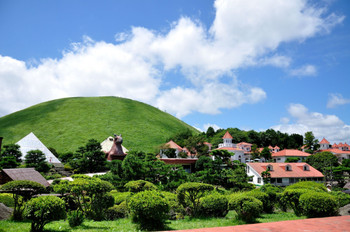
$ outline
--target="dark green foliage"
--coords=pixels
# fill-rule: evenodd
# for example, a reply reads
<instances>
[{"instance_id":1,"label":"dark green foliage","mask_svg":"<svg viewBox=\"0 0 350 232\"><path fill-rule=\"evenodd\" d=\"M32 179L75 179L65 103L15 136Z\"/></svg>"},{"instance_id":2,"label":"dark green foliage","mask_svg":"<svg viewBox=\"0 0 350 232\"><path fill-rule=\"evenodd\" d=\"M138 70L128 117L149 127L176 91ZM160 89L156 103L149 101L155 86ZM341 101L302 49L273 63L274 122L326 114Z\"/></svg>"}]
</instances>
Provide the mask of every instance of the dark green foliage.
<instances>
[{"instance_id":1,"label":"dark green foliage","mask_svg":"<svg viewBox=\"0 0 350 232\"><path fill-rule=\"evenodd\" d=\"M309 192L305 193L300 196L299 203L304 215L308 217L321 217L336 216L338 212L339 207L338 205L335 197L327 193L319 192Z\"/></svg>"},{"instance_id":2,"label":"dark green foliage","mask_svg":"<svg viewBox=\"0 0 350 232\"><path fill-rule=\"evenodd\" d=\"M246 172L244 166L237 166L234 170L231 169L223 171L227 178L227 184L222 186L228 188L229 188L234 191L248 191L254 189L255 187L253 184L249 183L248 184L249 178L249 177Z\"/></svg>"},{"instance_id":3,"label":"dark green foliage","mask_svg":"<svg viewBox=\"0 0 350 232\"><path fill-rule=\"evenodd\" d=\"M106 216L104 215L106 214L105 210L113 206L115 202L114 201L114 197L110 194L102 194L98 197L92 198L91 205L91 211L88 211L88 217L94 220L99 221L104 220Z\"/></svg>"},{"instance_id":4,"label":"dark green foliage","mask_svg":"<svg viewBox=\"0 0 350 232\"><path fill-rule=\"evenodd\" d=\"M164 155L168 158L176 158L176 149L172 148L165 148L167 149L163 149L163 155Z\"/></svg>"},{"instance_id":5,"label":"dark green foliage","mask_svg":"<svg viewBox=\"0 0 350 232\"><path fill-rule=\"evenodd\" d=\"M131 197L128 203L128 207L130 211L132 218L133 222L137 223L138 227L143 230L155 230L164 228L165 222L168 216L169 208L168 203L166 199L161 193L154 191L144 191L138 193Z\"/></svg>"},{"instance_id":6,"label":"dark green foliage","mask_svg":"<svg viewBox=\"0 0 350 232\"><path fill-rule=\"evenodd\" d=\"M328 193L332 195L336 198L336 199L338 203L339 207L342 207L348 204L350 204L350 195L346 193L339 191L332 191Z\"/></svg>"},{"instance_id":7,"label":"dark green foliage","mask_svg":"<svg viewBox=\"0 0 350 232\"><path fill-rule=\"evenodd\" d=\"M78 226L82 224L84 220L84 215L81 211L75 210L69 212L67 217L69 225L73 228L74 227Z\"/></svg>"},{"instance_id":8,"label":"dark green foliage","mask_svg":"<svg viewBox=\"0 0 350 232\"><path fill-rule=\"evenodd\" d=\"M130 192L134 192L134 193L142 191L151 190L157 190L157 187L153 184L147 181L141 180L137 180L135 181L129 181L126 185L125 183L125 188Z\"/></svg>"},{"instance_id":9,"label":"dark green foliage","mask_svg":"<svg viewBox=\"0 0 350 232\"><path fill-rule=\"evenodd\" d=\"M304 144L306 148L306 152L312 154L316 151L317 151L320 145L319 146L319 141L314 137L313 132L309 131L310 132L306 132L304 138Z\"/></svg>"},{"instance_id":10,"label":"dark green foliage","mask_svg":"<svg viewBox=\"0 0 350 232\"><path fill-rule=\"evenodd\" d=\"M176 194L164 191L161 191L162 195L167 199L169 205L169 209L170 209L168 214L170 220L182 219L183 218L185 214L185 210L183 206L178 202Z\"/></svg>"},{"instance_id":11,"label":"dark green foliage","mask_svg":"<svg viewBox=\"0 0 350 232\"><path fill-rule=\"evenodd\" d=\"M245 194L238 194L233 197L231 197L229 201L229 205L230 209L234 209L237 213L237 217L242 220L248 222L254 222L257 217L262 213L263 209L263 203L259 200L253 197L244 195Z\"/></svg>"},{"instance_id":12,"label":"dark green foliage","mask_svg":"<svg viewBox=\"0 0 350 232\"><path fill-rule=\"evenodd\" d=\"M128 216L128 208L127 203L125 200L118 205L114 205L114 206L107 209L106 212L106 220L116 220L120 218L124 218Z\"/></svg>"},{"instance_id":13,"label":"dark green foliage","mask_svg":"<svg viewBox=\"0 0 350 232\"><path fill-rule=\"evenodd\" d=\"M181 185L177 188L177 196L179 203L181 203L185 208L188 207L191 211L189 212L191 216L195 216L198 215L199 206L200 198L201 198L206 195L207 191L211 191L215 188L212 185L200 183L193 182L189 182Z\"/></svg>"},{"instance_id":14,"label":"dark green foliage","mask_svg":"<svg viewBox=\"0 0 350 232\"><path fill-rule=\"evenodd\" d=\"M315 193L316 192L311 190L299 188L294 188L296 189L286 189L282 194L281 201L285 202L287 206L288 207L292 209L293 209L294 213L298 216L302 215L302 208L301 208L299 203L299 199L301 195L306 193L309 192Z\"/></svg>"},{"instance_id":15,"label":"dark green foliage","mask_svg":"<svg viewBox=\"0 0 350 232\"><path fill-rule=\"evenodd\" d=\"M0 168L4 168L2 169L9 168L15 168L19 166L22 161L21 158L22 154L19 148L20 148L20 146L16 144L10 144L8 145L4 145L2 151L0 155Z\"/></svg>"},{"instance_id":16,"label":"dark green foliage","mask_svg":"<svg viewBox=\"0 0 350 232\"><path fill-rule=\"evenodd\" d=\"M193 158L197 155L198 156L207 155L208 153L208 145L207 147L204 143L205 141L205 137L201 135L195 135L188 138L184 141L184 147L186 147L190 153L192 158Z\"/></svg>"},{"instance_id":17,"label":"dark green foliage","mask_svg":"<svg viewBox=\"0 0 350 232\"><path fill-rule=\"evenodd\" d=\"M274 205L279 205L279 195L277 195L283 191L284 190L280 187L278 187L274 185L270 184L265 184L259 188L260 191L267 194L268 196L269 201Z\"/></svg>"},{"instance_id":18,"label":"dark green foliage","mask_svg":"<svg viewBox=\"0 0 350 232\"><path fill-rule=\"evenodd\" d=\"M0 196L0 203L2 203L6 206L9 207L13 207L15 206L15 202L12 196L12 194L6 193L1 193Z\"/></svg>"},{"instance_id":19,"label":"dark green foliage","mask_svg":"<svg viewBox=\"0 0 350 232\"><path fill-rule=\"evenodd\" d=\"M272 213L274 208L274 204L273 201L270 200L269 195L263 192L258 189L257 189L250 191L244 194L247 196L250 196L255 198L259 200L263 203L263 211L266 213Z\"/></svg>"},{"instance_id":20,"label":"dark green foliage","mask_svg":"<svg viewBox=\"0 0 350 232\"><path fill-rule=\"evenodd\" d=\"M295 157L288 157L285 162L286 163L297 163L299 160L299 158Z\"/></svg>"},{"instance_id":21,"label":"dark green foliage","mask_svg":"<svg viewBox=\"0 0 350 232\"><path fill-rule=\"evenodd\" d=\"M35 168L36 171L45 173L49 171L50 170L50 166L46 160L45 154L40 150L30 150L32 151L28 151L25 157L25 163L26 167L31 167Z\"/></svg>"},{"instance_id":22,"label":"dark green foliage","mask_svg":"<svg viewBox=\"0 0 350 232\"><path fill-rule=\"evenodd\" d=\"M200 205L199 214L203 216L210 217L224 217L227 215L228 211L228 201L227 197L218 193L213 193L204 197L200 200Z\"/></svg>"},{"instance_id":23,"label":"dark green foliage","mask_svg":"<svg viewBox=\"0 0 350 232\"><path fill-rule=\"evenodd\" d=\"M101 146L99 142L98 141L94 139L90 139L85 146L86 147L80 147L76 152L73 159L71 159L70 164L75 170L76 172L81 173L92 173L96 172L105 171L107 163L105 155L106 154L101 151Z\"/></svg>"},{"instance_id":24,"label":"dark green foliage","mask_svg":"<svg viewBox=\"0 0 350 232\"><path fill-rule=\"evenodd\" d=\"M338 162L338 160L336 156L329 152L323 152L308 156L306 162L316 169L322 172L323 173L325 172L327 167L332 167L330 166L336 167L339 165Z\"/></svg>"},{"instance_id":25,"label":"dark green foliage","mask_svg":"<svg viewBox=\"0 0 350 232\"><path fill-rule=\"evenodd\" d=\"M43 231L44 226L48 223L52 221L63 219L66 217L65 205L64 201L59 198L55 196L40 196L40 197L32 199L26 203L24 213L25 217L32 221L31 228L31 232L38 232Z\"/></svg>"},{"instance_id":26,"label":"dark green foliage","mask_svg":"<svg viewBox=\"0 0 350 232\"><path fill-rule=\"evenodd\" d=\"M1 190L5 192L11 193L13 194L14 204L13 219L16 220L22 220L23 218L23 203L28 202L26 201L30 200L33 195L38 194L44 192L45 188L44 186L38 183L33 181L23 180L18 180L14 181L11 181L1 186Z\"/></svg>"},{"instance_id":27,"label":"dark green foliage","mask_svg":"<svg viewBox=\"0 0 350 232\"><path fill-rule=\"evenodd\" d=\"M130 192L118 192L117 190L113 190L109 193L114 197L115 200L115 204L118 205L124 201L125 201L133 194Z\"/></svg>"},{"instance_id":28,"label":"dark green foliage","mask_svg":"<svg viewBox=\"0 0 350 232\"><path fill-rule=\"evenodd\" d=\"M264 147L260 154L261 157L265 158L266 161L270 160L272 157L271 158L271 153L268 147Z\"/></svg>"}]
</instances>

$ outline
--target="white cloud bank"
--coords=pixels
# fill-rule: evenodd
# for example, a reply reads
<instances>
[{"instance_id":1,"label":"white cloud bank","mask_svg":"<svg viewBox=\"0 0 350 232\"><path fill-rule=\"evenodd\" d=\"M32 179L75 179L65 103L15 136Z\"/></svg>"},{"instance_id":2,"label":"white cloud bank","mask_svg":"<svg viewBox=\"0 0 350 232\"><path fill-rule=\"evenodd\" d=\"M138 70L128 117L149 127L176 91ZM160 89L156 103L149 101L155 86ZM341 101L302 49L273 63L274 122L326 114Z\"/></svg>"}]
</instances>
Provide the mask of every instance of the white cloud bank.
<instances>
[{"instance_id":1,"label":"white cloud bank","mask_svg":"<svg viewBox=\"0 0 350 232\"><path fill-rule=\"evenodd\" d=\"M350 104L350 99L348 99L344 98L341 94L332 93L334 94L330 94L329 97L327 105L327 108L335 108L340 105Z\"/></svg>"},{"instance_id":2,"label":"white cloud bank","mask_svg":"<svg viewBox=\"0 0 350 232\"><path fill-rule=\"evenodd\" d=\"M234 1L218 0L214 3L216 15L212 25L208 29L198 21L184 17L173 23L166 34L140 27L133 27L130 33L121 33L116 35L116 43L96 42L87 37L83 43L75 43L70 50L65 51L61 59L49 58L41 60L37 66L30 66L24 62L10 57L0 56L0 116L43 101L64 97L77 96L100 96L111 95L125 97L149 103L177 116L181 117L195 111L203 113L214 114L220 113L220 109L239 107L240 105L256 103L266 98L266 94L262 88L244 85L231 72L237 68L255 65L271 65L284 68L291 66L291 58L278 54L276 50L282 42L303 41L320 33L327 33L337 24L343 21L344 17L333 14L326 15L326 7L313 6L306 0L287 1L283 0L238 0ZM167 73L176 70L190 83L185 86L173 86L169 89L164 88L164 83L172 81L166 78ZM315 74L316 68L311 65L298 72L304 74ZM223 77L231 81L223 82Z\"/></svg>"},{"instance_id":3,"label":"white cloud bank","mask_svg":"<svg viewBox=\"0 0 350 232\"><path fill-rule=\"evenodd\" d=\"M341 119L334 115L327 115L316 112L310 112L304 105L300 104L291 104L288 109L288 113L293 120L293 123L289 123L289 120L283 119L283 123L279 125L273 126L272 128L279 131L291 134L296 133L304 135L308 131L312 131L315 137L319 139L319 141L324 137L331 142L349 142L350 134L350 125L346 125Z\"/></svg>"}]
</instances>

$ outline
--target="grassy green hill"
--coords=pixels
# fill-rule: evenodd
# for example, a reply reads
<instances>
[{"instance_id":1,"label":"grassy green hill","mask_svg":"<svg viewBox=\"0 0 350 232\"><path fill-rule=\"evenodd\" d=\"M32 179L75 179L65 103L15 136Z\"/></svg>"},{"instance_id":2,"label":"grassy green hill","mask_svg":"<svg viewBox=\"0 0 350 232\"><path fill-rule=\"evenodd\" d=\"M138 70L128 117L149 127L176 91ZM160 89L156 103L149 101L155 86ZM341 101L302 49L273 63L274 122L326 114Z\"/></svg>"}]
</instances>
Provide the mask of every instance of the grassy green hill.
<instances>
[{"instance_id":1,"label":"grassy green hill","mask_svg":"<svg viewBox=\"0 0 350 232\"><path fill-rule=\"evenodd\" d=\"M79 147L85 145L88 140L92 138L102 142L105 139L115 133L122 134L124 140L123 145L130 150L141 150L147 152L153 152L157 146L165 142L166 139L179 132L189 129L194 132L198 132L190 126L178 119L158 109L146 104L128 99L113 97L81 97L77 98L70 98L60 99L42 103L0 118L0 136L4 137L3 144L14 143L18 141L32 131L47 147L53 147L59 152L75 151Z\"/></svg>"}]
</instances>

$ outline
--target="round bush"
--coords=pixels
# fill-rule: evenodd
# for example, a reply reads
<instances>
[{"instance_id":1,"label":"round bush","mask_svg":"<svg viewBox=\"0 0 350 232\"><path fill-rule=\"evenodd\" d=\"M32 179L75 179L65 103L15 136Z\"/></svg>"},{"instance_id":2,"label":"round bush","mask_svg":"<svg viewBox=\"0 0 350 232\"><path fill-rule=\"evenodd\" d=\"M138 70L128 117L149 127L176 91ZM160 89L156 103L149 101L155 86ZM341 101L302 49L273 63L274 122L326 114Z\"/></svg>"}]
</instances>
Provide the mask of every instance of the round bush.
<instances>
[{"instance_id":1,"label":"round bush","mask_svg":"<svg viewBox=\"0 0 350 232\"><path fill-rule=\"evenodd\" d=\"M81 211L75 210L76 211L72 211L68 213L68 217L67 217L70 227L73 227L71 228L78 226L82 224L84 220L84 215Z\"/></svg>"},{"instance_id":2,"label":"round bush","mask_svg":"<svg viewBox=\"0 0 350 232\"><path fill-rule=\"evenodd\" d=\"M131 197L128 203L128 207L130 211L132 218L133 222L137 223L139 228L142 229L151 230L160 229L164 228L165 221L167 218L169 211L169 205L165 197L161 193L154 191L144 191L138 193Z\"/></svg>"},{"instance_id":3,"label":"round bush","mask_svg":"<svg viewBox=\"0 0 350 232\"><path fill-rule=\"evenodd\" d=\"M200 201L200 208L199 210L201 215L206 216L220 217L224 217L227 215L228 211L228 201L227 197L222 195L218 193L214 193L203 197Z\"/></svg>"},{"instance_id":4,"label":"round bush","mask_svg":"<svg viewBox=\"0 0 350 232\"><path fill-rule=\"evenodd\" d=\"M255 189L255 190L250 191L246 193L244 193L248 196L250 196L254 197L259 200L263 203L263 211L267 213L272 213L273 211L274 206L272 202L270 201L269 197L270 196L263 192L262 193L259 189Z\"/></svg>"},{"instance_id":5,"label":"round bush","mask_svg":"<svg viewBox=\"0 0 350 232\"><path fill-rule=\"evenodd\" d=\"M43 231L43 227L48 223L52 221L57 220L63 219L66 217L65 202L59 198L55 196L39 196L41 197L34 198L27 202L25 206L24 215L28 219L32 220L31 229L32 232L37 231Z\"/></svg>"},{"instance_id":6,"label":"round bush","mask_svg":"<svg viewBox=\"0 0 350 232\"><path fill-rule=\"evenodd\" d=\"M109 193L114 197L115 201L115 204L118 205L123 202L127 200L131 195L131 193L129 192L118 192L117 190L113 190Z\"/></svg>"},{"instance_id":7,"label":"round bush","mask_svg":"<svg viewBox=\"0 0 350 232\"><path fill-rule=\"evenodd\" d=\"M180 204L179 203L177 199L177 195L173 193L164 191L162 191L161 194L167 199L169 206L170 209L168 214L170 220L181 219L183 218L185 214L185 210L183 206Z\"/></svg>"},{"instance_id":8,"label":"round bush","mask_svg":"<svg viewBox=\"0 0 350 232\"><path fill-rule=\"evenodd\" d=\"M299 204L299 199L301 195L306 193L308 192L315 193L315 191L313 191L306 189L288 189L286 188L284 192L282 194L280 201L285 203L289 209L290 208L293 209L294 213L298 216L299 216L302 214L302 210Z\"/></svg>"},{"instance_id":9,"label":"round bush","mask_svg":"<svg viewBox=\"0 0 350 232\"><path fill-rule=\"evenodd\" d=\"M12 194L8 193L1 193L0 196L0 203L2 203L8 207L14 207L15 203L15 201L12 196Z\"/></svg>"},{"instance_id":10,"label":"round bush","mask_svg":"<svg viewBox=\"0 0 350 232\"><path fill-rule=\"evenodd\" d=\"M301 195L299 201L300 206L304 214L308 217L324 217L333 216L337 215L338 211L339 208L335 197L327 193L315 192L309 192Z\"/></svg>"},{"instance_id":11,"label":"round bush","mask_svg":"<svg viewBox=\"0 0 350 232\"><path fill-rule=\"evenodd\" d=\"M243 194L239 194L239 195L232 197L229 202L229 207L235 210L239 219L243 220L247 222L254 222L256 218L260 215L263 209L263 203L259 200L255 198L250 196L246 196Z\"/></svg>"},{"instance_id":12,"label":"round bush","mask_svg":"<svg viewBox=\"0 0 350 232\"><path fill-rule=\"evenodd\" d=\"M142 180L138 180L136 181L130 181L127 183L126 183L124 187L130 192L139 192L149 190L157 190L157 188L153 183L146 181Z\"/></svg>"},{"instance_id":13,"label":"round bush","mask_svg":"<svg viewBox=\"0 0 350 232\"><path fill-rule=\"evenodd\" d=\"M348 204L350 204L350 195L346 193L339 191L330 191L332 192L328 192L335 197L338 203L339 207L342 207Z\"/></svg>"},{"instance_id":14,"label":"round bush","mask_svg":"<svg viewBox=\"0 0 350 232\"><path fill-rule=\"evenodd\" d=\"M124 218L127 217L128 213L128 209L126 201L124 201L118 205L114 205L114 206L107 209L106 212L106 219L109 220L116 220L120 218Z\"/></svg>"}]
</instances>

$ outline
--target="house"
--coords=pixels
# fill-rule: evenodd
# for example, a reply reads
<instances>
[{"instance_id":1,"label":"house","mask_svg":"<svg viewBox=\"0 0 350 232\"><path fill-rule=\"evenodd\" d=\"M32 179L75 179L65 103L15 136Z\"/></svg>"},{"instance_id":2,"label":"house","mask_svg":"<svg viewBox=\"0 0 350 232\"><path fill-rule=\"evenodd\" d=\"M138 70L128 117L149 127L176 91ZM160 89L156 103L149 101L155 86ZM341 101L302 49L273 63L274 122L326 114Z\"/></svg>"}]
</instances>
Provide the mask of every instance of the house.
<instances>
[{"instance_id":1,"label":"house","mask_svg":"<svg viewBox=\"0 0 350 232\"><path fill-rule=\"evenodd\" d=\"M285 163L288 157L289 158L298 158L299 160L299 162L305 161L305 160L310 154L299 150L293 149L284 149L284 150L274 153L271 155L274 161L278 163Z\"/></svg>"},{"instance_id":2,"label":"house","mask_svg":"<svg viewBox=\"0 0 350 232\"><path fill-rule=\"evenodd\" d=\"M0 185L2 185L10 181L19 180L28 180L36 182L41 184L46 187L50 185L49 184L45 178L38 172L33 168L17 168L13 169L4 169L0 171Z\"/></svg>"},{"instance_id":3,"label":"house","mask_svg":"<svg viewBox=\"0 0 350 232\"><path fill-rule=\"evenodd\" d=\"M167 164L174 165L181 165L184 169L186 172L191 173L195 171L195 163L197 162L198 158L160 158L160 160Z\"/></svg>"},{"instance_id":4,"label":"house","mask_svg":"<svg viewBox=\"0 0 350 232\"><path fill-rule=\"evenodd\" d=\"M251 158L251 148L252 144L241 142L243 143L236 144L232 143L233 138L227 130L226 132L222 138L224 142L219 144L217 149L215 150L225 150L234 154L231 156L231 160L237 160L243 163L244 163Z\"/></svg>"},{"instance_id":5,"label":"house","mask_svg":"<svg viewBox=\"0 0 350 232\"><path fill-rule=\"evenodd\" d=\"M61 162L58 159L42 142L35 136L33 132L32 132L20 140L16 143L20 146L20 150L22 154L22 160L25 160L25 155L26 155L28 151L34 150L38 150L42 151L45 155L46 159L47 162L54 165L55 166L63 166Z\"/></svg>"},{"instance_id":6,"label":"house","mask_svg":"<svg viewBox=\"0 0 350 232\"><path fill-rule=\"evenodd\" d=\"M270 183L275 185L282 186L287 186L296 182L304 180L312 181L321 182L323 181L324 175L313 167L306 163L246 163L246 172L248 176L251 176L251 181L249 182L256 185L260 185L260 186L265 184L261 173L268 170L271 176Z\"/></svg>"},{"instance_id":7,"label":"house","mask_svg":"<svg viewBox=\"0 0 350 232\"><path fill-rule=\"evenodd\" d=\"M345 159L350 159L350 145L348 145L345 141L344 145L343 143L336 144L335 142L332 146L324 137L319 144L320 144L320 147L319 152L322 152L327 151L333 154L338 157L339 162L343 162L341 161Z\"/></svg>"}]
</instances>

